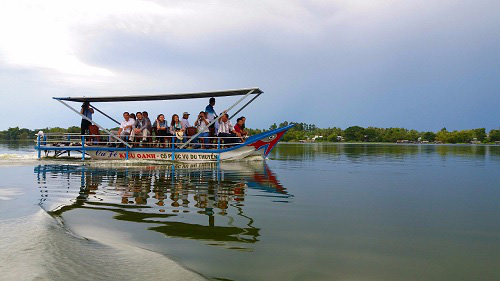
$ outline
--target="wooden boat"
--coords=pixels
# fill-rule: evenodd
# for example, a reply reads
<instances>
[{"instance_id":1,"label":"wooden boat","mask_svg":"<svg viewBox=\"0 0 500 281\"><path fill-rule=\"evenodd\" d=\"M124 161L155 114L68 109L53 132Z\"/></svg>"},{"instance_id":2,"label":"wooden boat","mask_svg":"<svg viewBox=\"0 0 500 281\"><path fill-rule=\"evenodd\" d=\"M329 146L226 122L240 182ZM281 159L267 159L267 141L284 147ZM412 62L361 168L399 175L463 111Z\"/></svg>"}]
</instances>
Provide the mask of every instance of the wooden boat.
<instances>
[{"instance_id":1,"label":"wooden boat","mask_svg":"<svg viewBox=\"0 0 500 281\"><path fill-rule=\"evenodd\" d=\"M81 153L82 160L87 158L99 160L127 160L131 159L161 161L196 162L209 162L248 159L265 159L283 136L293 125L266 131L260 134L248 137L244 142L227 144L227 138L215 137L211 149L194 149L192 145L201 132L196 133L183 143L177 144L173 143L167 147L155 147L154 142L147 147L134 147L132 143L122 140L115 134L83 115L77 110L65 102L92 102L92 108L118 124L120 123L95 107L95 103L104 102L147 101L171 100L235 96L244 96L226 110L227 113L252 94L256 95L229 117L231 119L263 93L259 88L248 88L235 90L157 95L114 96L102 97L53 97L58 101L105 132L107 135L80 135L74 134L54 135L39 133L36 148L40 159L43 151L46 157L52 152L54 157L59 157L66 154L70 156L72 151ZM220 119L221 115L211 122L208 126L212 125ZM119 143L124 147L114 147ZM100 141L104 138L108 141ZM97 137L99 141L95 141Z\"/></svg>"}]
</instances>

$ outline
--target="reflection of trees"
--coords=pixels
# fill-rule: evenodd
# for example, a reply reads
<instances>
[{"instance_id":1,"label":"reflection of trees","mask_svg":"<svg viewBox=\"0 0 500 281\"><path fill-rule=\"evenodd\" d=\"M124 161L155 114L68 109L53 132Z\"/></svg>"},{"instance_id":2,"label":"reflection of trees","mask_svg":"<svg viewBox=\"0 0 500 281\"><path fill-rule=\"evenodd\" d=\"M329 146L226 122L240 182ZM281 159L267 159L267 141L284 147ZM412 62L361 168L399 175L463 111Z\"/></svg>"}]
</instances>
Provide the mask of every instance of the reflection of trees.
<instances>
[{"instance_id":1,"label":"reflection of trees","mask_svg":"<svg viewBox=\"0 0 500 281\"><path fill-rule=\"evenodd\" d=\"M439 155L444 157L449 156L456 156L468 158L485 158L486 155L490 153L490 146L474 145L440 145L436 147L436 151ZM492 148L491 153L499 149Z\"/></svg>"},{"instance_id":2,"label":"reflection of trees","mask_svg":"<svg viewBox=\"0 0 500 281\"><path fill-rule=\"evenodd\" d=\"M272 152L271 157L275 159L297 161L311 161L317 158L335 158L346 157L347 159L355 162L361 159L364 161L376 160L382 157L400 158L413 157L417 155L428 155L436 153L443 156L476 157L484 158L486 155L497 156L500 154L500 148L493 146L471 145L411 145L389 144L351 144L347 143L335 144L316 143L318 144L279 144Z\"/></svg>"},{"instance_id":3,"label":"reflection of trees","mask_svg":"<svg viewBox=\"0 0 500 281\"><path fill-rule=\"evenodd\" d=\"M233 164L222 168L216 164L192 166L181 165L96 168L72 165L39 165L35 170L40 188L44 188L52 181L59 182L50 189L48 199L65 200L64 205L51 212L54 216L61 216L65 212L75 209L105 210L115 212L114 219L151 225L148 229L162 233L169 237L224 242L254 243L258 241L260 229L254 226L254 220L244 213L246 195L249 189L255 189L271 197L277 197L286 202L290 197L285 188L280 184L275 175L263 162L256 164ZM80 188L72 201L58 197L63 187L58 187L56 191L54 186L65 186L68 189ZM200 224L200 220L195 218L201 215L207 217L206 224ZM46 198L42 196L41 205L45 204Z\"/></svg>"}]
</instances>

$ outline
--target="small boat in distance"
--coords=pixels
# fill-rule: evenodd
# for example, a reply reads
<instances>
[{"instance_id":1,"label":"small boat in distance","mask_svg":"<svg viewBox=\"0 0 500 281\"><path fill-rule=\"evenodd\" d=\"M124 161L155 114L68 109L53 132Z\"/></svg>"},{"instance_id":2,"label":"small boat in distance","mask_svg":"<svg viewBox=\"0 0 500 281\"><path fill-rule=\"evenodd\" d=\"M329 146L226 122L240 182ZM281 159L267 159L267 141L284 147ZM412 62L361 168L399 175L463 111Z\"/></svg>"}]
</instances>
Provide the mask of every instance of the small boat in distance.
<instances>
[{"instance_id":1,"label":"small boat in distance","mask_svg":"<svg viewBox=\"0 0 500 281\"><path fill-rule=\"evenodd\" d=\"M122 139L114 133L88 118L65 102L91 102L93 109L118 124L120 123L105 113L95 107L94 103L105 102L119 102L172 100L236 96L242 96L239 100L227 109L228 113L244 100L251 95L256 95L229 116L229 120L234 117L264 92L257 88L246 88L244 89L204 92L164 94L160 95L138 95L94 97L53 97L58 101L97 127L106 134L101 133L88 135L72 134L46 134L39 132L35 148L40 159L43 151L45 156L49 156L53 151L53 157L70 156L72 151L81 153L82 161L86 158L101 160L126 160L131 159L188 162L209 162L233 160L239 160L247 158L265 159L283 136L293 125L275 129L251 136L241 143L234 143L227 138L214 136L210 138L211 142L203 149L196 149L191 146L201 132L189 136L186 142L174 143L175 136L169 136L173 141L166 147L162 147L154 142L147 143L147 147L137 147L127 140ZM220 120L222 114L211 122L208 127ZM123 147L115 147L119 144Z\"/></svg>"}]
</instances>

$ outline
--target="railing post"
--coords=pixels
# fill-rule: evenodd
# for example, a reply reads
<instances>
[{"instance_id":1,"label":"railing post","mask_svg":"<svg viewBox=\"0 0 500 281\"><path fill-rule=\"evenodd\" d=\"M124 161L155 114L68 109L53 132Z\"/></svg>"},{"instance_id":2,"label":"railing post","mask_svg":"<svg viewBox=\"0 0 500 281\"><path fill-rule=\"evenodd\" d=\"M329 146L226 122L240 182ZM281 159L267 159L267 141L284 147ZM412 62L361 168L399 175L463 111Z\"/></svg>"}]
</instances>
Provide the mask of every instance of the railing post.
<instances>
[{"instance_id":1,"label":"railing post","mask_svg":"<svg viewBox=\"0 0 500 281\"><path fill-rule=\"evenodd\" d=\"M130 148L126 147L126 160L129 160L129 149Z\"/></svg>"},{"instance_id":2,"label":"railing post","mask_svg":"<svg viewBox=\"0 0 500 281\"><path fill-rule=\"evenodd\" d=\"M41 137L42 136L38 135L37 140L37 145L38 155L38 159L42 158L41 157L41 151L40 147L41 141L40 142Z\"/></svg>"},{"instance_id":3,"label":"railing post","mask_svg":"<svg viewBox=\"0 0 500 281\"><path fill-rule=\"evenodd\" d=\"M83 134L81 138L82 146L82 160L85 160L85 137Z\"/></svg>"},{"instance_id":4,"label":"railing post","mask_svg":"<svg viewBox=\"0 0 500 281\"><path fill-rule=\"evenodd\" d=\"M175 136L172 136L172 141L171 139L172 147L172 161L175 161Z\"/></svg>"},{"instance_id":5,"label":"railing post","mask_svg":"<svg viewBox=\"0 0 500 281\"><path fill-rule=\"evenodd\" d=\"M71 142L71 135L69 134L67 134L67 140L69 146ZM70 150L67 151L68 157L70 157L71 156L70 151Z\"/></svg>"},{"instance_id":6,"label":"railing post","mask_svg":"<svg viewBox=\"0 0 500 281\"><path fill-rule=\"evenodd\" d=\"M217 162L220 163L220 136L217 140L217 151L218 149L217 154Z\"/></svg>"}]
</instances>

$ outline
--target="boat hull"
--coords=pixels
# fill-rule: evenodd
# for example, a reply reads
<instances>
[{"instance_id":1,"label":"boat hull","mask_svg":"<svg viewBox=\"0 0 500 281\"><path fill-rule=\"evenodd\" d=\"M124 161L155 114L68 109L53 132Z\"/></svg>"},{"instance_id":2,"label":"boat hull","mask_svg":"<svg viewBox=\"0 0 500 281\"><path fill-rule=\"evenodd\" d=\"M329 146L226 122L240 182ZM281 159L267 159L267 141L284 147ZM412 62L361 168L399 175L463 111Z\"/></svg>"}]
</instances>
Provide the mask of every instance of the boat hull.
<instances>
[{"instance_id":1,"label":"boat hull","mask_svg":"<svg viewBox=\"0 0 500 281\"><path fill-rule=\"evenodd\" d=\"M127 152L110 150L108 151L100 151L102 150L87 152L91 159L100 160L124 160L128 159L133 160L151 160L168 161L191 162L211 162L243 159L252 153L253 151L247 153L245 152L234 151L217 153L217 152L210 153L206 152L187 152L176 150L178 151L135 151L132 149L128 151L128 157Z\"/></svg>"}]
</instances>

